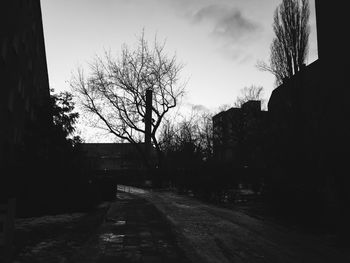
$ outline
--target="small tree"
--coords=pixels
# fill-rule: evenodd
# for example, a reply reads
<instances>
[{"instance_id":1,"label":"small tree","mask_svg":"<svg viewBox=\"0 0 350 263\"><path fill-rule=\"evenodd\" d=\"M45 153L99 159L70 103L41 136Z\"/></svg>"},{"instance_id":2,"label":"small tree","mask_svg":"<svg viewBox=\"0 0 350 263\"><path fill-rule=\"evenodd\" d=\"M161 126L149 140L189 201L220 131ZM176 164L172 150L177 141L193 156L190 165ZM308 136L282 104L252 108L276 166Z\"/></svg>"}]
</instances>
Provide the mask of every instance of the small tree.
<instances>
[{"instance_id":1,"label":"small tree","mask_svg":"<svg viewBox=\"0 0 350 263\"><path fill-rule=\"evenodd\" d=\"M51 94L50 98L51 102L52 115L53 121L53 125L56 130L56 132L60 134L61 138L64 139L73 146L82 141L82 139L78 136L74 136L74 132L76 131L76 124L79 117L79 113L74 111L75 106L73 100L73 95L68 92L62 92L58 94Z\"/></svg>"},{"instance_id":2,"label":"small tree","mask_svg":"<svg viewBox=\"0 0 350 263\"><path fill-rule=\"evenodd\" d=\"M309 21L310 12L308 0L283 0L279 7L276 8L274 15L273 29L275 34L275 37L272 42L270 49L271 50L270 57L270 63L258 62L258 68L262 70L271 72L276 78L276 84L279 85L283 82L283 79L288 78L295 74L296 72L300 71L304 64L305 64L308 52L308 40L310 32Z\"/></svg>"},{"instance_id":3,"label":"small tree","mask_svg":"<svg viewBox=\"0 0 350 263\"><path fill-rule=\"evenodd\" d=\"M183 66L177 62L175 55L171 57L167 56L164 50L165 44L159 44L155 38L152 48L148 45L143 32L139 39L137 48L132 50L124 44L121 54L119 58L114 58L111 54L106 52L104 57L97 57L91 64L91 70L87 78L85 77L82 70L78 70L78 74L73 79L71 85L74 91L79 95L81 104L86 112L91 114L97 122L97 126L116 136L117 140L130 142L135 145L144 158L147 165L147 160L145 150L139 144L145 134L144 123L146 116L146 98L145 94L148 89L153 90L151 134L151 138L158 155L158 161L161 162L161 152L157 138L157 131L169 110L177 106L179 100L183 94L185 85L179 84L179 75Z\"/></svg>"}]
</instances>

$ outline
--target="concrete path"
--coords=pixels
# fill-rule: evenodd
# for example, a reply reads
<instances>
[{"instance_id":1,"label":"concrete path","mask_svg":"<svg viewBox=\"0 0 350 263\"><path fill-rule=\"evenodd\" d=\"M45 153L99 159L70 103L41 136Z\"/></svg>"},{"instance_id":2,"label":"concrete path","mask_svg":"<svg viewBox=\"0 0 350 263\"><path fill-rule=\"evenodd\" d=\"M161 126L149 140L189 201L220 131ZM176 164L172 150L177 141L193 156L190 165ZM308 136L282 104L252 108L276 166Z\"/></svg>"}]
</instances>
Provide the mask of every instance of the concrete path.
<instances>
[{"instance_id":1,"label":"concrete path","mask_svg":"<svg viewBox=\"0 0 350 263\"><path fill-rule=\"evenodd\" d=\"M116 262L120 263L127 262L157 263L161 262L178 263L189 263L185 255L179 248L171 230L171 226L168 222L162 215L150 202L135 195L131 195L127 193L119 192L116 201L112 203L104 222L93 236L70 262L79 263L103 263Z\"/></svg>"},{"instance_id":2,"label":"concrete path","mask_svg":"<svg viewBox=\"0 0 350 263\"><path fill-rule=\"evenodd\" d=\"M180 247L185 251L192 262L211 262L224 263L233 262L238 263L242 262L294 263L304 262L311 263L350 262L350 251L342 250L335 248L319 237L308 235L259 219L253 218L243 213L205 204L189 197L177 195L170 192L159 192L145 191L141 189L120 186L118 191L126 191L143 198L155 205L168 219L173 225L178 237Z\"/></svg>"}]
</instances>

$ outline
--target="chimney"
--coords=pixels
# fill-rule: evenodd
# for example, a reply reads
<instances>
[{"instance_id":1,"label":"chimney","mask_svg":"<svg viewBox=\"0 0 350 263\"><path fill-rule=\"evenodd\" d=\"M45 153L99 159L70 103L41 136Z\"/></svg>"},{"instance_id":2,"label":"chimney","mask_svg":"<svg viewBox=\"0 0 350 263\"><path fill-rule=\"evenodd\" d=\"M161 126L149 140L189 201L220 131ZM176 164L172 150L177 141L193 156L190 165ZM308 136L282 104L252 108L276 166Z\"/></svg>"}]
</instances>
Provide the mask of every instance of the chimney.
<instances>
[{"instance_id":1,"label":"chimney","mask_svg":"<svg viewBox=\"0 0 350 263\"><path fill-rule=\"evenodd\" d=\"M149 147L151 144L151 133L152 115L152 93L153 93L151 89L147 89L146 92L146 103L145 122L145 141L146 147Z\"/></svg>"}]
</instances>

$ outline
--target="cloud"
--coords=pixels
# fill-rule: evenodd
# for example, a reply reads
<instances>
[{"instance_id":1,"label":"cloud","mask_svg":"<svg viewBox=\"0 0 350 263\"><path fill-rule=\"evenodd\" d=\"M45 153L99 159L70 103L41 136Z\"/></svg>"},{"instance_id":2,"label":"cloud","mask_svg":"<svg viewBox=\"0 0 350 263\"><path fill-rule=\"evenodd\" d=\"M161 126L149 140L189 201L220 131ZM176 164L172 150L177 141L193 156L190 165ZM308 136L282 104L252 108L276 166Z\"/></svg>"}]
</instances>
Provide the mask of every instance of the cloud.
<instances>
[{"instance_id":1,"label":"cloud","mask_svg":"<svg viewBox=\"0 0 350 263\"><path fill-rule=\"evenodd\" d=\"M260 4L260 0L254 0L250 1L244 0L152 0L165 7L170 8L177 16L198 27L207 31L215 50L222 56L231 61L241 64L246 63L254 58L254 47L257 43L257 39L261 36L264 30L262 21L258 22L246 15L247 11L251 10L254 1Z\"/></svg>"},{"instance_id":2,"label":"cloud","mask_svg":"<svg viewBox=\"0 0 350 263\"><path fill-rule=\"evenodd\" d=\"M201 104L192 104L192 109L195 111L208 111L208 108L205 106Z\"/></svg>"},{"instance_id":3,"label":"cloud","mask_svg":"<svg viewBox=\"0 0 350 263\"><path fill-rule=\"evenodd\" d=\"M192 111L203 112L207 112L209 111L208 107L204 106L206 105L199 104L195 104L190 102L186 102L184 105L188 110Z\"/></svg>"},{"instance_id":4,"label":"cloud","mask_svg":"<svg viewBox=\"0 0 350 263\"><path fill-rule=\"evenodd\" d=\"M257 23L244 16L240 10L236 8L226 6L226 5L213 4L201 8L196 11L192 14L192 21L195 23L210 23L212 27L211 36L218 37L232 41L239 42L244 42L257 34L260 30L260 25Z\"/></svg>"},{"instance_id":5,"label":"cloud","mask_svg":"<svg viewBox=\"0 0 350 263\"><path fill-rule=\"evenodd\" d=\"M248 46L253 46L256 42L256 41L263 31L262 25L251 19L244 14L241 6L236 5L234 6L223 3L219 4L215 3L216 4L210 4L203 6L197 6L197 9L194 9L188 17L193 24L206 25L210 31L209 35L216 43L218 52L229 60L234 61L240 64L246 63L252 59L252 55L249 50Z\"/></svg>"},{"instance_id":6,"label":"cloud","mask_svg":"<svg viewBox=\"0 0 350 263\"><path fill-rule=\"evenodd\" d=\"M253 54L251 52L247 51L247 48L243 45L229 43L229 41L224 42L226 43L221 43L221 44L217 49L218 52L224 57L232 61L234 61L238 64L244 64L253 60L254 58Z\"/></svg>"}]
</instances>

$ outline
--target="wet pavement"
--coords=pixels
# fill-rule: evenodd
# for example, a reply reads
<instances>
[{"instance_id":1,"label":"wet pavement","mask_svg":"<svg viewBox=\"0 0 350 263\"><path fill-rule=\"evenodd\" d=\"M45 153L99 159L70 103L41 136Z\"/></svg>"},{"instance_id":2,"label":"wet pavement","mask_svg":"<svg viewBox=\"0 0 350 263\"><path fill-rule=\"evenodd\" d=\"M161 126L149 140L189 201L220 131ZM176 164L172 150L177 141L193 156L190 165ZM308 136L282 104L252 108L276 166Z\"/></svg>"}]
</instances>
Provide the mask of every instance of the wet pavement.
<instances>
[{"instance_id":1,"label":"wet pavement","mask_svg":"<svg viewBox=\"0 0 350 263\"><path fill-rule=\"evenodd\" d=\"M178 241L175 237L172 231L172 227L160 212L148 201L137 196L126 193L118 193L116 201L112 203L105 220L94 235L78 252L69 262L86 263L100 263L119 262L117 263L129 262L151 263L166 262L188 263L190 262L178 245Z\"/></svg>"},{"instance_id":2,"label":"wet pavement","mask_svg":"<svg viewBox=\"0 0 350 263\"><path fill-rule=\"evenodd\" d=\"M107 263L111 262L126 263L136 262L141 263L171 262L186 263L202 263L211 262L224 263L228 262L275 263L293 263L306 262L311 263L350 262L350 250L335 247L322 237L308 234L272 222L265 218L255 218L240 211L218 207L201 202L193 198L168 191L154 191L124 186L118 186L117 200L109 204L108 213L104 212L101 220L101 213L91 216L76 214L22 220L17 222L17 237L24 242L20 249L14 262L29 263L49 262L66 263Z\"/></svg>"},{"instance_id":3,"label":"wet pavement","mask_svg":"<svg viewBox=\"0 0 350 263\"><path fill-rule=\"evenodd\" d=\"M109 206L109 203L104 203L87 213L78 213L51 215L37 217L16 219L15 228L15 236L14 243L15 249L13 259L13 263L63 263L68 261L82 246L89 238L103 221Z\"/></svg>"}]
</instances>

